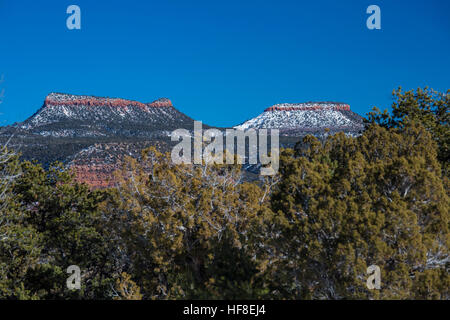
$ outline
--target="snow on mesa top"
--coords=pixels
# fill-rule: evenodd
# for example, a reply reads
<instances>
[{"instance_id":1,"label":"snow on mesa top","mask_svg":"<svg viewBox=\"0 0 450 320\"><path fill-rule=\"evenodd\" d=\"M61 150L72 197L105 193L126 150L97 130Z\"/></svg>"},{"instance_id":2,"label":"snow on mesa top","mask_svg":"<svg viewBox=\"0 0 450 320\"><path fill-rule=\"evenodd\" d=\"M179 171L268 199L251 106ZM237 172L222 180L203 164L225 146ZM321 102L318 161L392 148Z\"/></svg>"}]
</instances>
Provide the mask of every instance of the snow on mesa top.
<instances>
[{"instance_id":1,"label":"snow on mesa top","mask_svg":"<svg viewBox=\"0 0 450 320\"><path fill-rule=\"evenodd\" d=\"M258 116L247 121L235 127L243 130L251 128L258 129L287 129L285 130L295 129L300 130L323 129L327 128L339 130L360 130L363 126L362 117L351 111L348 104L336 102L308 102L304 103L297 103L293 104L289 103L278 104L265 109L263 113Z\"/></svg>"}]
</instances>

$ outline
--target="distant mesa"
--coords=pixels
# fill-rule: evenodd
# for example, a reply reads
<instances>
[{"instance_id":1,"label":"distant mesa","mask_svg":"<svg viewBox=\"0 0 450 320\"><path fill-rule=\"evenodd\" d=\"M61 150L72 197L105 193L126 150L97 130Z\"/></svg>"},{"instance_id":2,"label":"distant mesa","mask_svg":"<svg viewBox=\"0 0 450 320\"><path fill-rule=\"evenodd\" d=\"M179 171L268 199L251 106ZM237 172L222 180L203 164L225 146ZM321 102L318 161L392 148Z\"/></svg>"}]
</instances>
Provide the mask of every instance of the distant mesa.
<instances>
[{"instance_id":1,"label":"distant mesa","mask_svg":"<svg viewBox=\"0 0 450 320\"><path fill-rule=\"evenodd\" d=\"M115 137L120 136L153 138L161 135L166 136L176 128L189 128L193 126L192 119L175 108L170 100L166 98L161 98L149 103L145 103L119 98L100 97L87 95L78 95L62 93L50 93L46 97L42 106L39 110L26 120L17 124L20 128L42 136L63 137Z\"/></svg>"},{"instance_id":2,"label":"distant mesa","mask_svg":"<svg viewBox=\"0 0 450 320\"><path fill-rule=\"evenodd\" d=\"M136 101L119 98L114 98L100 97L81 95L75 95L60 93L50 93L45 100L45 106L101 106L122 108L127 107L134 106L143 108L148 107L173 107L172 102L166 98L162 98L157 100L150 103L143 103Z\"/></svg>"},{"instance_id":3,"label":"distant mesa","mask_svg":"<svg viewBox=\"0 0 450 320\"><path fill-rule=\"evenodd\" d=\"M333 132L343 131L349 134L358 134L363 127L363 118L350 110L350 105L342 102L324 101L319 101L315 102L293 103L287 103L277 104L265 109L263 113L254 118L250 119L235 127L244 130L252 128L255 129L279 129L281 134L291 135L296 136L311 133L322 134L325 129L329 129Z\"/></svg>"}]
</instances>

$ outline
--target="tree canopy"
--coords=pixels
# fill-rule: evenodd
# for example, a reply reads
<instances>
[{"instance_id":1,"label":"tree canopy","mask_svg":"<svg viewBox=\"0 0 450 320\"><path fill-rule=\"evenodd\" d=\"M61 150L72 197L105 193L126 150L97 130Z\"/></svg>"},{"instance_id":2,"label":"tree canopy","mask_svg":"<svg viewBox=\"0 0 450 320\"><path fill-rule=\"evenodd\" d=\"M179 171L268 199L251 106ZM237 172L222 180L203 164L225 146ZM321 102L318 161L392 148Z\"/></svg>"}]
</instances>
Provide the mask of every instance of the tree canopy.
<instances>
[{"instance_id":1,"label":"tree canopy","mask_svg":"<svg viewBox=\"0 0 450 320\"><path fill-rule=\"evenodd\" d=\"M58 162L46 169L39 164L21 160L5 147L0 152L0 299L343 299L450 299L449 254L450 235L449 231L448 122L449 93L439 93L427 88L404 92L395 89L392 112L375 110L369 114L365 131L358 138L339 133L322 140L307 135L294 149L283 149L280 158L280 169L277 175L250 182L245 180L240 165L175 165L169 155L152 148L145 150L140 158L128 157L117 174L117 187L96 191L75 181L72 172ZM81 289L67 289L67 268L72 265L80 266ZM367 288L368 266L379 266L381 273L380 290Z\"/></svg>"}]
</instances>

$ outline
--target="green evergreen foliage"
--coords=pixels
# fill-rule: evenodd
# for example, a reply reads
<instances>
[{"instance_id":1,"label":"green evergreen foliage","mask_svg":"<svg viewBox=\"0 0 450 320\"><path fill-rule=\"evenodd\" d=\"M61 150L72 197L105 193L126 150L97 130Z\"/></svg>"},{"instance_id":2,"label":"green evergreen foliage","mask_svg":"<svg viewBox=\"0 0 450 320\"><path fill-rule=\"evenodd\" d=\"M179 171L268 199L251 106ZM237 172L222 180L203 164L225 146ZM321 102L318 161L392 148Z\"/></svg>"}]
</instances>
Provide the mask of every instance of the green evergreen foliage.
<instances>
[{"instance_id":1,"label":"green evergreen foliage","mask_svg":"<svg viewBox=\"0 0 450 320\"><path fill-rule=\"evenodd\" d=\"M129 157L120 175L123 179L113 202L108 204L107 211L112 213L117 220L115 224L121 226L120 237L123 241L123 249L131 261L131 267L127 272L133 276L133 280L140 287L144 297L150 299L196 298L253 298L261 288L258 270L259 261L253 258L258 241L263 241L260 228L270 216L270 212L264 211L263 193L257 185L249 183L240 183L240 168L236 166L192 166L172 164L168 154L164 155L153 148L144 152L141 163Z\"/></svg>"},{"instance_id":2,"label":"green evergreen foliage","mask_svg":"<svg viewBox=\"0 0 450 320\"><path fill-rule=\"evenodd\" d=\"M108 235L103 228L102 214L97 207L105 198L106 194L98 191L90 191L87 186L74 183L69 172L65 171L61 164L55 164L46 171L39 165L25 161L20 164L15 158L12 165L20 168L21 174L10 187L12 196L9 203L2 210L2 228L6 229L7 234L0 243L0 259L2 274L0 281L0 296L6 298L58 299L63 298L108 298L114 274L114 261L109 255L111 251ZM67 268L71 265L77 265L83 270L81 290L71 291L66 288Z\"/></svg>"},{"instance_id":3,"label":"green evergreen foliage","mask_svg":"<svg viewBox=\"0 0 450 320\"><path fill-rule=\"evenodd\" d=\"M278 251L279 259L272 272L281 285L280 296L285 298L316 299L348 299L373 298L396 299L417 298L426 299L436 297L448 300L448 248L450 243L449 224L449 201L441 175L441 167L436 158L437 149L431 135L419 124L408 124L398 129L386 129L373 124L358 138L349 138L340 133L330 138L323 144L313 137L306 138L302 147L295 153L290 149L283 153L281 163L281 180L272 197L272 210L286 221L280 225L280 237L273 245ZM366 286L366 268L371 265L377 265L381 268L382 290L368 290ZM418 289L421 284L427 286L426 290Z\"/></svg>"},{"instance_id":4,"label":"green evergreen foliage","mask_svg":"<svg viewBox=\"0 0 450 320\"><path fill-rule=\"evenodd\" d=\"M438 92L427 87L404 92L400 87L392 93L394 100L391 114L386 110L382 113L376 106L373 111L368 113L368 123L376 123L387 128L397 128L402 126L412 120L419 122L431 133L433 138L438 143L438 158L443 165L443 167L448 177L448 166L450 162L450 126L449 122L450 118L450 89L445 92Z\"/></svg>"},{"instance_id":5,"label":"green evergreen foliage","mask_svg":"<svg viewBox=\"0 0 450 320\"><path fill-rule=\"evenodd\" d=\"M439 93L428 89L404 92L399 89L394 92L395 101L391 113L370 112L366 130L358 138L339 133L322 140L307 135L295 149L282 150L278 175L253 182L242 182L242 171L238 165L174 165L167 155L153 148L145 150L139 160L128 157L118 174L119 187L106 190L90 190L86 185L75 182L71 173L59 162L45 168L36 163L21 160L4 147L0 152L0 299L319 299L450 299L449 252L450 236L448 160L448 94ZM68 290L66 268L75 264L81 268L81 290ZM381 290L371 290L366 287L367 269L372 264L381 268Z\"/></svg>"}]
</instances>

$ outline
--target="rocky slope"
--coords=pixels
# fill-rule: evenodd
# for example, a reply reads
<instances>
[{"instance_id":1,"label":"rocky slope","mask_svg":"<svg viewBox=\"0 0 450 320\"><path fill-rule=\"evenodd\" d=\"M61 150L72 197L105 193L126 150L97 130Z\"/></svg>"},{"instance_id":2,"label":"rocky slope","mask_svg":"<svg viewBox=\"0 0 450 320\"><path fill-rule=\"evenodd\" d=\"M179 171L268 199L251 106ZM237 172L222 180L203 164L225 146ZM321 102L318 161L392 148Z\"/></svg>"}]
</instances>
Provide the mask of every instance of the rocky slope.
<instances>
[{"instance_id":1,"label":"rocky slope","mask_svg":"<svg viewBox=\"0 0 450 320\"><path fill-rule=\"evenodd\" d=\"M150 146L155 146L163 152L170 151L175 143L170 141L170 134L174 129L183 128L193 132L193 119L175 109L170 100L163 98L150 103L145 103L117 98L107 98L56 93L51 93L46 98L41 108L33 115L25 121L8 127L0 127L0 142L8 142L10 147L20 151L24 160L36 160L46 167L55 161L61 161L74 170L77 181L84 182L96 188L107 187L115 185L114 173L121 165L125 156L139 157L141 151ZM293 147L305 134L312 134L320 138L339 131L352 135L358 135L363 128L363 118L351 111L347 104L331 102L311 102L296 104L279 104L266 109L262 114L235 127L242 129L271 129L275 128L280 130L280 147ZM259 165L245 165L246 175L253 178L258 177ZM211 128L204 124L203 129Z\"/></svg>"},{"instance_id":2,"label":"rocky slope","mask_svg":"<svg viewBox=\"0 0 450 320\"><path fill-rule=\"evenodd\" d=\"M177 110L169 99L164 98L148 103L143 103L125 99L96 97L92 96L51 93L46 97L42 106L36 113L22 123L17 123L12 126L0 128L0 142L8 141L10 147L20 151L24 160L36 160L47 167L55 161L61 161L74 170L78 181L85 182L94 187L106 187L114 184L113 172L118 169L125 155L137 157L144 148L155 146L164 151L170 150L170 133L177 128L193 129L193 119Z\"/></svg>"}]
</instances>

